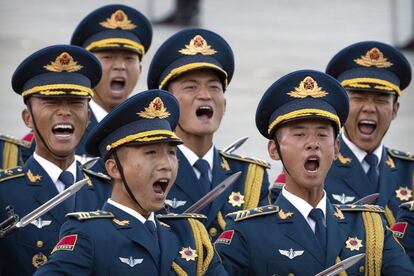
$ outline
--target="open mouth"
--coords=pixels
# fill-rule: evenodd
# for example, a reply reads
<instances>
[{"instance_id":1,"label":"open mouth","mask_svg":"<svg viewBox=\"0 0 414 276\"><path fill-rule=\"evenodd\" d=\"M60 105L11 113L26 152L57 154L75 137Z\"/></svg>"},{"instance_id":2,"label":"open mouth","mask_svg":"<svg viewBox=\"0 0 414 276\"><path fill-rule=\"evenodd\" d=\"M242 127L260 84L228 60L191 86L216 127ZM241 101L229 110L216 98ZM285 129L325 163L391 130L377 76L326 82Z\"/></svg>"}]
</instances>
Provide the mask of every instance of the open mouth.
<instances>
[{"instance_id":1,"label":"open mouth","mask_svg":"<svg viewBox=\"0 0 414 276\"><path fill-rule=\"evenodd\" d=\"M375 130L377 126L377 124L375 121L369 120L361 120L358 124L358 128L361 133L367 135L371 135Z\"/></svg>"},{"instance_id":2,"label":"open mouth","mask_svg":"<svg viewBox=\"0 0 414 276\"><path fill-rule=\"evenodd\" d=\"M60 124L56 124L52 129L53 134L58 135L56 136L61 136L66 137L71 135L74 133L74 129L73 125L69 124L65 124L61 123Z\"/></svg>"},{"instance_id":3,"label":"open mouth","mask_svg":"<svg viewBox=\"0 0 414 276\"><path fill-rule=\"evenodd\" d=\"M153 187L153 189L155 193L160 195L164 195L168 186L169 182L169 179L165 178L163 178L154 182Z\"/></svg>"},{"instance_id":4,"label":"open mouth","mask_svg":"<svg viewBox=\"0 0 414 276\"><path fill-rule=\"evenodd\" d=\"M110 84L111 90L118 91L119 91L123 90L126 84L126 80L124 78L120 77L115 77L117 78L112 79Z\"/></svg>"},{"instance_id":5,"label":"open mouth","mask_svg":"<svg viewBox=\"0 0 414 276\"><path fill-rule=\"evenodd\" d=\"M307 160L305 162L304 167L307 172L309 172L313 173L318 171L319 165L319 157L312 156L312 157L307 158Z\"/></svg>"},{"instance_id":6,"label":"open mouth","mask_svg":"<svg viewBox=\"0 0 414 276\"><path fill-rule=\"evenodd\" d=\"M210 106L204 105L206 106L201 106L197 108L196 112L196 116L199 118L206 118L210 119L213 116L214 112L212 107Z\"/></svg>"}]
</instances>

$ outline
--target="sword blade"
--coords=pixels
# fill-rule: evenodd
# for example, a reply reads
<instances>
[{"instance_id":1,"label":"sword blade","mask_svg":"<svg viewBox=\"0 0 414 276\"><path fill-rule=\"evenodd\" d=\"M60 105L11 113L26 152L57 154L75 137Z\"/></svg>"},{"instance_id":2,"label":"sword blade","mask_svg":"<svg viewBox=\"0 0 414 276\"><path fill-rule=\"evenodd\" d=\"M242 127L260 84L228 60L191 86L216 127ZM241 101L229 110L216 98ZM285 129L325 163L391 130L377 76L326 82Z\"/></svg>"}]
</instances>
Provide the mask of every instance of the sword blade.
<instances>
[{"instance_id":1,"label":"sword blade","mask_svg":"<svg viewBox=\"0 0 414 276\"><path fill-rule=\"evenodd\" d=\"M377 200L379 198L380 194L378 193L373 193L358 200L352 203L353 204L358 204L362 205L367 204L371 204Z\"/></svg>"},{"instance_id":2,"label":"sword blade","mask_svg":"<svg viewBox=\"0 0 414 276\"><path fill-rule=\"evenodd\" d=\"M221 183L195 203L186 210L185 209L184 213L196 213L200 211L209 204L221 194L231 186L235 183L242 173L243 172L239 171L231 175L221 182Z\"/></svg>"},{"instance_id":3,"label":"sword blade","mask_svg":"<svg viewBox=\"0 0 414 276\"><path fill-rule=\"evenodd\" d=\"M233 152L246 142L249 137L247 136L240 138L222 150L226 153L231 153Z\"/></svg>"},{"instance_id":4,"label":"sword blade","mask_svg":"<svg viewBox=\"0 0 414 276\"><path fill-rule=\"evenodd\" d=\"M355 255L343 260L340 262L322 271L315 275L316 276L331 276L336 275L343 271L344 271L355 264L365 256L365 253L362 253Z\"/></svg>"},{"instance_id":5,"label":"sword blade","mask_svg":"<svg viewBox=\"0 0 414 276\"><path fill-rule=\"evenodd\" d=\"M53 208L78 191L87 183L88 179L83 179L75 183L66 189L62 192L50 199L45 203L34 210L22 218L16 225L17 228L20 228L24 227L48 211Z\"/></svg>"}]
</instances>

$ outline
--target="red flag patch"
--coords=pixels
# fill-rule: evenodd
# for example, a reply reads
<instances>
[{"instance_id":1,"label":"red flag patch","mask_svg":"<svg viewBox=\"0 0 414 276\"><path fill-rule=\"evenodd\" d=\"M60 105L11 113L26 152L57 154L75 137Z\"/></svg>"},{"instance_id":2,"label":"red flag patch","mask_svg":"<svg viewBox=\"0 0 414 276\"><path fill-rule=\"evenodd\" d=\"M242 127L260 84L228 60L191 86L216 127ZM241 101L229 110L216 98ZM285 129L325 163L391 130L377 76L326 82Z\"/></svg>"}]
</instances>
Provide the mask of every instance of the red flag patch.
<instances>
[{"instance_id":1,"label":"red flag patch","mask_svg":"<svg viewBox=\"0 0 414 276\"><path fill-rule=\"evenodd\" d=\"M400 238L400 239L403 238L408 225L408 223L406 222L398 222L393 225L392 224L391 228L390 228L393 233L395 237Z\"/></svg>"},{"instance_id":2,"label":"red flag patch","mask_svg":"<svg viewBox=\"0 0 414 276\"><path fill-rule=\"evenodd\" d=\"M55 246L52 252L53 253L56 251L66 250L69 251L73 251L75 247L77 240L78 235L76 234L71 234L73 235L64 236Z\"/></svg>"},{"instance_id":3,"label":"red flag patch","mask_svg":"<svg viewBox=\"0 0 414 276\"><path fill-rule=\"evenodd\" d=\"M234 235L234 230L228 230L223 232L222 232L220 236L217 238L216 243L223 243L227 245L231 245L230 244Z\"/></svg>"}]
</instances>

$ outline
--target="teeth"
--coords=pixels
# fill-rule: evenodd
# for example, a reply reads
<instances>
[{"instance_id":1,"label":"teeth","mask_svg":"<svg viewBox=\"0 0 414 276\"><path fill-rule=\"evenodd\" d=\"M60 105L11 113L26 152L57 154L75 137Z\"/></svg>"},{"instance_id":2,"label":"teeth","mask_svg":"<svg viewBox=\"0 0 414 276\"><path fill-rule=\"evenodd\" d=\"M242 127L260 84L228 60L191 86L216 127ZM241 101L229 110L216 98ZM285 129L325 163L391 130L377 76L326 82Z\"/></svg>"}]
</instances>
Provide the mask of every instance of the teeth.
<instances>
[{"instance_id":1,"label":"teeth","mask_svg":"<svg viewBox=\"0 0 414 276\"><path fill-rule=\"evenodd\" d=\"M317 161L319 159L317 158L310 158L307 160L312 161Z\"/></svg>"},{"instance_id":2,"label":"teeth","mask_svg":"<svg viewBox=\"0 0 414 276\"><path fill-rule=\"evenodd\" d=\"M52 129L67 129L71 130L72 128L72 126L70 125L63 124L59 124L57 125Z\"/></svg>"},{"instance_id":3,"label":"teeth","mask_svg":"<svg viewBox=\"0 0 414 276\"><path fill-rule=\"evenodd\" d=\"M376 122L375 121L367 120L361 120L360 122L361 124L365 124L376 125Z\"/></svg>"},{"instance_id":4,"label":"teeth","mask_svg":"<svg viewBox=\"0 0 414 276\"><path fill-rule=\"evenodd\" d=\"M212 109L211 108L210 106L200 106L199 109L208 110Z\"/></svg>"},{"instance_id":5,"label":"teeth","mask_svg":"<svg viewBox=\"0 0 414 276\"><path fill-rule=\"evenodd\" d=\"M166 179L162 179L157 182L167 183L169 181Z\"/></svg>"}]
</instances>

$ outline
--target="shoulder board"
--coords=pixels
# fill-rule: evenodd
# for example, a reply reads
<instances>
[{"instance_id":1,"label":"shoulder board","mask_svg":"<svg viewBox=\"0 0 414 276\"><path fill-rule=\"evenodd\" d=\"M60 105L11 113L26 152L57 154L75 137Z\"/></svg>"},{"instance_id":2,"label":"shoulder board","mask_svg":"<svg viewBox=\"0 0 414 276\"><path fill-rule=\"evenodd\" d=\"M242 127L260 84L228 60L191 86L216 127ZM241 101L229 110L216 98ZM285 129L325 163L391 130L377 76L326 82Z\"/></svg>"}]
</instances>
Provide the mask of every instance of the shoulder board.
<instances>
[{"instance_id":1,"label":"shoulder board","mask_svg":"<svg viewBox=\"0 0 414 276\"><path fill-rule=\"evenodd\" d=\"M0 134L0 140L14 144L25 148L29 148L31 147L31 143L27 141L22 140L12 136L8 135Z\"/></svg>"},{"instance_id":2,"label":"shoulder board","mask_svg":"<svg viewBox=\"0 0 414 276\"><path fill-rule=\"evenodd\" d=\"M109 176L105 174L100 172L96 172L88 169L83 168L82 170L86 173L90 175L92 175L99 178L103 179L107 181L111 181L111 180L110 176Z\"/></svg>"},{"instance_id":3,"label":"shoulder board","mask_svg":"<svg viewBox=\"0 0 414 276\"><path fill-rule=\"evenodd\" d=\"M400 159L412 161L414 161L414 154L408 153L410 152L405 152L393 149L391 149L387 148L387 152L393 157Z\"/></svg>"},{"instance_id":4,"label":"shoulder board","mask_svg":"<svg viewBox=\"0 0 414 276\"><path fill-rule=\"evenodd\" d=\"M80 221L91 219L102 218L114 218L114 216L111 212L101 211L97 210L99 211L83 212L75 212L66 214L67 219L68 218L72 218L76 219Z\"/></svg>"},{"instance_id":5,"label":"shoulder board","mask_svg":"<svg viewBox=\"0 0 414 276\"><path fill-rule=\"evenodd\" d=\"M186 219L190 218L199 219L206 219L208 218L204 215L195 213L186 213L180 214L171 213L167 214L159 214L155 217L160 220L177 219Z\"/></svg>"},{"instance_id":6,"label":"shoulder board","mask_svg":"<svg viewBox=\"0 0 414 276\"><path fill-rule=\"evenodd\" d=\"M227 214L225 218L230 218L236 222L240 221L254 217L271 214L279 212L279 207L275 205L266 205L268 206L263 206L255 208L244 210L242 210Z\"/></svg>"},{"instance_id":7,"label":"shoulder board","mask_svg":"<svg viewBox=\"0 0 414 276\"><path fill-rule=\"evenodd\" d=\"M270 184L268 189L271 190L282 190L285 185L284 183L273 183L271 184Z\"/></svg>"},{"instance_id":8,"label":"shoulder board","mask_svg":"<svg viewBox=\"0 0 414 276\"><path fill-rule=\"evenodd\" d=\"M414 201L410 201L405 203L404 203L399 206L401 208L406 209L410 211L413 211L414 209Z\"/></svg>"},{"instance_id":9,"label":"shoulder board","mask_svg":"<svg viewBox=\"0 0 414 276\"><path fill-rule=\"evenodd\" d=\"M263 167L270 168L271 166L268 162L260 159L248 157L241 156L233 154L226 153L222 151L219 151L222 156L230 159L237 160L249 163L251 163L259 165Z\"/></svg>"},{"instance_id":10,"label":"shoulder board","mask_svg":"<svg viewBox=\"0 0 414 276\"><path fill-rule=\"evenodd\" d=\"M24 176L25 174L22 167L20 166L10 169L0 170L0 182L19 177Z\"/></svg>"},{"instance_id":11,"label":"shoulder board","mask_svg":"<svg viewBox=\"0 0 414 276\"><path fill-rule=\"evenodd\" d=\"M336 206L342 211L359 211L372 212L383 213L384 211L384 210L381 206L375 205L367 205L369 204L363 205L345 204L340 204L338 205L334 205Z\"/></svg>"}]
</instances>

